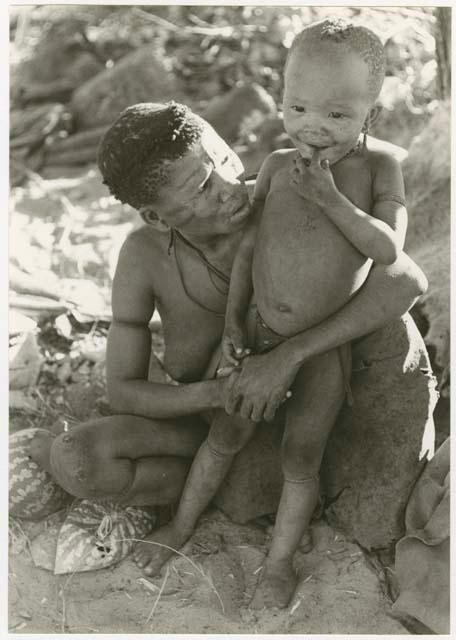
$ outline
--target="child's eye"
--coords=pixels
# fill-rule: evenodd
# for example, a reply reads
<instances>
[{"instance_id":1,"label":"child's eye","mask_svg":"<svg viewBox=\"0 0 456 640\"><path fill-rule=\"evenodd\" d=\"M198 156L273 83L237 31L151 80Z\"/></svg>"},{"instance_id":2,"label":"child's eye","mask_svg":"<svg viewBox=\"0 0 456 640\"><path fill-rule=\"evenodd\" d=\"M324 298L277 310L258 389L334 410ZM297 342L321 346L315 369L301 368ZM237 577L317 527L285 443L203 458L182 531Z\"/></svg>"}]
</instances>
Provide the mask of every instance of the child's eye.
<instances>
[{"instance_id":1,"label":"child's eye","mask_svg":"<svg viewBox=\"0 0 456 640\"><path fill-rule=\"evenodd\" d=\"M292 105L291 108L294 111L301 113L305 112L305 108L303 106L297 105Z\"/></svg>"},{"instance_id":2,"label":"child's eye","mask_svg":"<svg viewBox=\"0 0 456 640\"><path fill-rule=\"evenodd\" d=\"M340 119L345 117L343 113L339 112L330 112L329 115L329 117L337 119Z\"/></svg>"}]
</instances>

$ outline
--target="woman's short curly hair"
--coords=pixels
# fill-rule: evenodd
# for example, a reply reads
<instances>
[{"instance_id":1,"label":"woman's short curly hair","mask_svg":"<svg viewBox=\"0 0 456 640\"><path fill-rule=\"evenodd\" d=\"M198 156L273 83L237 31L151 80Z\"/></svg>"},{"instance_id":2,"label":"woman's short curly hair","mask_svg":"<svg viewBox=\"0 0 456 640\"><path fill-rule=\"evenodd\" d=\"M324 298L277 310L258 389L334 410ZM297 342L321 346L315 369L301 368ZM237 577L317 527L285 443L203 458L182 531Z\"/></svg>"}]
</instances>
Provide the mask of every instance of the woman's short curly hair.
<instances>
[{"instance_id":1,"label":"woman's short curly hair","mask_svg":"<svg viewBox=\"0 0 456 640\"><path fill-rule=\"evenodd\" d=\"M383 45L379 37L370 29L362 25L355 24L343 18L330 18L308 25L294 38L288 54L287 63L294 51L302 46L309 44L321 45L326 42L335 43L359 55L366 62L369 72L369 90L373 98L377 98L383 83L385 74L385 53Z\"/></svg>"},{"instance_id":2,"label":"woman's short curly hair","mask_svg":"<svg viewBox=\"0 0 456 640\"><path fill-rule=\"evenodd\" d=\"M166 183L169 177L168 163L181 157L200 139L204 126L204 121L193 113L187 106L173 101L165 104L149 103L140 103L129 107L121 113L103 137L98 149L97 160L101 174L112 195L122 202L128 204L137 209L150 204L156 196L158 187Z\"/></svg>"}]
</instances>

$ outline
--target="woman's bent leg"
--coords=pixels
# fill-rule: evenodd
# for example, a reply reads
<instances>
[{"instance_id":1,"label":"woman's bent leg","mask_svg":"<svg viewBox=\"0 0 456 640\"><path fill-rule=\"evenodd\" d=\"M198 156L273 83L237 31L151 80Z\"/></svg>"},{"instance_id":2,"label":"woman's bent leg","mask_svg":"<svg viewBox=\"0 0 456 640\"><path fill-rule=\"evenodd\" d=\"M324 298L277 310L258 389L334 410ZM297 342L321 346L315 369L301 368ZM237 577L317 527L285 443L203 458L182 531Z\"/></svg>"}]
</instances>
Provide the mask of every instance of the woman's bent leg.
<instances>
[{"instance_id":1,"label":"woman's bent leg","mask_svg":"<svg viewBox=\"0 0 456 640\"><path fill-rule=\"evenodd\" d=\"M136 416L117 415L79 425L55 438L50 448L50 461L51 471L56 481L71 494L83 498L110 498L120 500L126 504L163 504L174 501L180 494L192 459L207 433L208 428L202 420L194 417L184 420L153 420Z\"/></svg>"}]
</instances>

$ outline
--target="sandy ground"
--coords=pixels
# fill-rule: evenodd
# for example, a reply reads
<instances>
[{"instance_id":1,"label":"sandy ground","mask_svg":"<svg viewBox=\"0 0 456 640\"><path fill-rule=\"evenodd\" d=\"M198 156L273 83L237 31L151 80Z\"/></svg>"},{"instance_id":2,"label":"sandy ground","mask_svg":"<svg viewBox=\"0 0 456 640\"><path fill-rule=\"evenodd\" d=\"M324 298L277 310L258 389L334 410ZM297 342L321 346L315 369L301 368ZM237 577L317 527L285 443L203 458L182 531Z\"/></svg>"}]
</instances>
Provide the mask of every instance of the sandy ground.
<instances>
[{"instance_id":1,"label":"sandy ground","mask_svg":"<svg viewBox=\"0 0 456 640\"><path fill-rule=\"evenodd\" d=\"M378 576L359 547L346 541L342 535L320 520L313 527L315 546L310 553L297 553L296 562L300 583L288 609L253 612L248 607L264 559L271 527L258 524L237 525L231 522L218 510L212 510L203 517L195 533L182 551L186 557L175 556L157 579L145 578L130 557L113 567L97 571L59 576L34 565L30 551L34 538L45 530L56 517L40 523L17 521L11 526L9 576L9 630L13 633L175 633L213 633L366 634L408 634L407 630L391 614L391 602L385 594Z\"/></svg>"}]
</instances>

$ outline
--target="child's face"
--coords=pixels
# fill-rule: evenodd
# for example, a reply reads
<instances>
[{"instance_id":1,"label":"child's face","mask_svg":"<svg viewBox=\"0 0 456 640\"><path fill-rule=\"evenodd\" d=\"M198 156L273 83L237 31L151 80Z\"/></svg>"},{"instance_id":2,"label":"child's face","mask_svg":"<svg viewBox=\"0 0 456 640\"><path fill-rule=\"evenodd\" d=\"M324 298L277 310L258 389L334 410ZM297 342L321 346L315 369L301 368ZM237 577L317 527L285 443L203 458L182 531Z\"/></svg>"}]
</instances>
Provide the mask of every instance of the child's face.
<instances>
[{"instance_id":1,"label":"child's face","mask_svg":"<svg viewBox=\"0 0 456 640\"><path fill-rule=\"evenodd\" d=\"M171 163L169 182L161 187L154 205L157 215L170 226L192 235L205 236L231 233L241 229L250 213L249 201L244 179L243 165L238 157L208 124L206 124L201 139L181 158Z\"/></svg>"},{"instance_id":2,"label":"child's face","mask_svg":"<svg viewBox=\"0 0 456 640\"><path fill-rule=\"evenodd\" d=\"M303 45L292 53L285 72L285 85L283 103L283 113L285 129L302 157L308 159L312 157L316 147L321 149L320 155L321 159L328 159L331 164L339 160L356 145L361 130L372 105L372 100L368 86L368 66L356 53L341 52L337 45L328 43L320 46L317 51L308 45Z\"/></svg>"}]
</instances>

